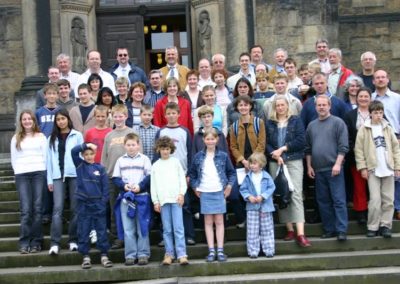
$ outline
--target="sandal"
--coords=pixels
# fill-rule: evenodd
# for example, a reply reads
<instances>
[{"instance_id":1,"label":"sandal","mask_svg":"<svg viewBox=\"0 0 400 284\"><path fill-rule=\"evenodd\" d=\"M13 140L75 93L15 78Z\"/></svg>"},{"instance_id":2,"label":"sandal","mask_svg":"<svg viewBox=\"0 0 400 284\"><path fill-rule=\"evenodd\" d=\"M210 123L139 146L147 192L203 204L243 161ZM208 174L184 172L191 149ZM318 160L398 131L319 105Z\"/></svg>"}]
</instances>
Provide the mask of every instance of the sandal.
<instances>
[{"instance_id":1,"label":"sandal","mask_svg":"<svg viewBox=\"0 0 400 284\"><path fill-rule=\"evenodd\" d=\"M91 261L90 257L87 256L83 258L83 259L82 266L81 264L82 269L90 269L91 267Z\"/></svg>"},{"instance_id":2,"label":"sandal","mask_svg":"<svg viewBox=\"0 0 400 284\"><path fill-rule=\"evenodd\" d=\"M107 256L102 256L101 258L101 262L104 268L109 268L113 266L113 262L110 260L109 259Z\"/></svg>"}]
</instances>

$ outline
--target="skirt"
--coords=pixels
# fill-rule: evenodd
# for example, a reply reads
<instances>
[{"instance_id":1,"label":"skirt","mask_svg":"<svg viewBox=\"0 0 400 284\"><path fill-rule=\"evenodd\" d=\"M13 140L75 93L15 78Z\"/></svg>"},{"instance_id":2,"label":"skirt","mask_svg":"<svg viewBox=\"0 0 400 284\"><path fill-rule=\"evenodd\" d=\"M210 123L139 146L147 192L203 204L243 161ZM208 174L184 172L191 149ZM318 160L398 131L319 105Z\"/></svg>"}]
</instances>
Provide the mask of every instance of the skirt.
<instances>
[{"instance_id":1,"label":"skirt","mask_svg":"<svg viewBox=\"0 0 400 284\"><path fill-rule=\"evenodd\" d=\"M221 191L215 192L201 192L200 197L200 210L201 214L222 214L226 213L226 201L224 197L224 192L222 189Z\"/></svg>"}]
</instances>

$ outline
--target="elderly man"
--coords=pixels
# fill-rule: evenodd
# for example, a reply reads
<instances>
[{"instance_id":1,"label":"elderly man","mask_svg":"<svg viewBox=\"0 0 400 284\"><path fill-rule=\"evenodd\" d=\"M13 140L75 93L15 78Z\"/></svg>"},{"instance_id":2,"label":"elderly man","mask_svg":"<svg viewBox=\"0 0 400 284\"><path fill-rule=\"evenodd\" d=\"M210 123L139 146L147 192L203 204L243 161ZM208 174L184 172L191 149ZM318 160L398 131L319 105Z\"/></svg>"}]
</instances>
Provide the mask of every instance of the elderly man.
<instances>
[{"instance_id":1,"label":"elderly man","mask_svg":"<svg viewBox=\"0 0 400 284\"><path fill-rule=\"evenodd\" d=\"M69 81L71 86L71 90L74 90L76 86L79 75L78 73L71 71L72 66L71 63L70 56L66 54L62 53L57 56L56 60L57 66L60 72L60 79L65 79Z\"/></svg>"},{"instance_id":2,"label":"elderly man","mask_svg":"<svg viewBox=\"0 0 400 284\"><path fill-rule=\"evenodd\" d=\"M288 58L288 54L286 50L282 48L279 48L275 50L274 54L274 58L275 64L272 68L269 73L269 77L271 82L276 75L281 74L281 73L286 74L285 68L284 67L284 63L287 58Z\"/></svg>"},{"instance_id":3,"label":"elderly man","mask_svg":"<svg viewBox=\"0 0 400 284\"><path fill-rule=\"evenodd\" d=\"M178 62L178 58L179 56L178 51L176 47L168 47L165 51L165 59L167 63L168 64L160 69L162 73L165 80L169 79L171 77L175 77L179 82L181 90L184 90L186 86L187 82L186 77L187 73L189 70L189 68L183 65L179 65Z\"/></svg>"},{"instance_id":4,"label":"elderly man","mask_svg":"<svg viewBox=\"0 0 400 284\"><path fill-rule=\"evenodd\" d=\"M198 83L200 90L202 90L204 86L209 85L215 86L216 85L211 78L211 67L210 62L208 59L202 58L204 59L200 59L198 66L199 75L199 79Z\"/></svg>"},{"instance_id":5,"label":"elderly man","mask_svg":"<svg viewBox=\"0 0 400 284\"><path fill-rule=\"evenodd\" d=\"M342 167L344 158L349 149L347 127L343 120L330 114L331 101L329 97L325 95L320 95L315 100L315 107L319 117L308 125L306 132L306 146L305 150L307 167L307 173L310 178L315 179L316 198L321 216L324 233L320 238L331 238L336 236L338 241L345 241L347 238L346 234L348 222L345 187L344 176Z\"/></svg>"},{"instance_id":6,"label":"elderly man","mask_svg":"<svg viewBox=\"0 0 400 284\"><path fill-rule=\"evenodd\" d=\"M323 39L321 38L316 41L315 46L317 57L317 58L313 60L308 64L319 63L321 68L321 72L325 73L327 75L331 72L331 68L330 63L328 58L329 44L327 39Z\"/></svg>"},{"instance_id":7,"label":"elderly man","mask_svg":"<svg viewBox=\"0 0 400 284\"><path fill-rule=\"evenodd\" d=\"M129 54L128 49L123 47L124 48L118 48L116 54L117 63L113 66L111 68L109 72L113 77L115 81L120 77L126 77L129 81L130 85L136 82L141 82L148 86L148 81L145 72L140 68L131 62L129 60Z\"/></svg>"},{"instance_id":8,"label":"elderly man","mask_svg":"<svg viewBox=\"0 0 400 284\"><path fill-rule=\"evenodd\" d=\"M333 48L329 50L329 62L331 67L331 71L329 75L328 76L328 86L329 90L332 95L336 95L339 93L339 89L344 86L345 83L347 78L353 73L350 69L345 68L341 63L342 59L342 53L340 49L336 48Z\"/></svg>"},{"instance_id":9,"label":"elderly man","mask_svg":"<svg viewBox=\"0 0 400 284\"><path fill-rule=\"evenodd\" d=\"M225 70L227 73L228 77L229 77L235 74L227 70L225 65L226 61L226 57L222 54L221 53L217 53L213 55L211 60L212 64L212 69L215 70Z\"/></svg>"},{"instance_id":10,"label":"elderly man","mask_svg":"<svg viewBox=\"0 0 400 284\"><path fill-rule=\"evenodd\" d=\"M400 94L394 92L390 90L389 86L389 78L387 72L383 70L377 70L374 74L373 83L376 89L372 96L372 100L378 100L382 102L384 106L384 113L386 118L389 122L395 133L398 139L400 139ZM400 220L400 182L396 180L395 185L395 199L394 203L395 211L395 218Z\"/></svg>"},{"instance_id":11,"label":"elderly man","mask_svg":"<svg viewBox=\"0 0 400 284\"><path fill-rule=\"evenodd\" d=\"M256 81L255 74L250 66L250 54L246 52L244 52L240 54L239 59L240 69L238 73L228 78L227 82L227 86L231 89L234 89L236 84L239 79L243 77L247 79L251 84L254 88Z\"/></svg>"},{"instance_id":12,"label":"elderly man","mask_svg":"<svg viewBox=\"0 0 400 284\"><path fill-rule=\"evenodd\" d=\"M74 92L76 97L78 97L78 86L84 83L87 84L88 79L91 74L94 73L98 74L101 78L103 82L103 87L109 87L112 91L115 97L117 94L115 88L114 79L111 75L111 74L101 69L101 55L98 51L94 50L92 50L87 53L87 65L88 69L83 73L79 76Z\"/></svg>"}]
</instances>

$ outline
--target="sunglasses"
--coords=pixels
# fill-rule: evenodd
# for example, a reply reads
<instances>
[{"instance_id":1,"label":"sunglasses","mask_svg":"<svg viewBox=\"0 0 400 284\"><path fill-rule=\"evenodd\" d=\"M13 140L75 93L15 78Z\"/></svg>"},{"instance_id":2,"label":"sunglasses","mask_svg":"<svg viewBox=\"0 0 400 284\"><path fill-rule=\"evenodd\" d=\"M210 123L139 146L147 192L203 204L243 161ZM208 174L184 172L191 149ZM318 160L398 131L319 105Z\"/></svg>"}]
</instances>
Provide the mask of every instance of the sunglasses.
<instances>
[{"instance_id":1,"label":"sunglasses","mask_svg":"<svg viewBox=\"0 0 400 284\"><path fill-rule=\"evenodd\" d=\"M119 57L127 57L129 55L127 54L118 54Z\"/></svg>"}]
</instances>

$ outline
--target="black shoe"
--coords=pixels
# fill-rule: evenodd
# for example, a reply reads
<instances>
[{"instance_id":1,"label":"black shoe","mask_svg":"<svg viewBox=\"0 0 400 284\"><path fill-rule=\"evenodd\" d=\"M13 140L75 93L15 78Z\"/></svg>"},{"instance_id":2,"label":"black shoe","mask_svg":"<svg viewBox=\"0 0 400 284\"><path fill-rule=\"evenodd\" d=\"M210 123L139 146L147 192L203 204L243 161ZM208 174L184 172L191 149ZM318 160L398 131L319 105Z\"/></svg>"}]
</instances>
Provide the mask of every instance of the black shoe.
<instances>
[{"instance_id":1,"label":"black shoe","mask_svg":"<svg viewBox=\"0 0 400 284\"><path fill-rule=\"evenodd\" d=\"M347 240L347 236L346 233L342 232L339 232L337 236L337 240L341 242L345 241Z\"/></svg>"},{"instance_id":2,"label":"black shoe","mask_svg":"<svg viewBox=\"0 0 400 284\"><path fill-rule=\"evenodd\" d=\"M195 240L191 238L189 238L186 240L186 244L190 246L192 246L196 244Z\"/></svg>"},{"instance_id":3,"label":"black shoe","mask_svg":"<svg viewBox=\"0 0 400 284\"><path fill-rule=\"evenodd\" d=\"M367 223L367 216L366 211L361 211L357 212L357 221L359 225L366 225Z\"/></svg>"},{"instance_id":4,"label":"black shoe","mask_svg":"<svg viewBox=\"0 0 400 284\"><path fill-rule=\"evenodd\" d=\"M370 238L375 237L378 235L378 231L368 230L366 236L366 237Z\"/></svg>"},{"instance_id":5,"label":"black shoe","mask_svg":"<svg viewBox=\"0 0 400 284\"><path fill-rule=\"evenodd\" d=\"M391 238L392 236L392 234L391 229L390 229L386 227L381 227L380 231L381 235L385 238Z\"/></svg>"},{"instance_id":6,"label":"black shoe","mask_svg":"<svg viewBox=\"0 0 400 284\"><path fill-rule=\"evenodd\" d=\"M336 237L336 233L334 232L326 232L321 235L321 239L325 239L332 238Z\"/></svg>"},{"instance_id":7,"label":"black shoe","mask_svg":"<svg viewBox=\"0 0 400 284\"><path fill-rule=\"evenodd\" d=\"M47 217L43 217L42 220L42 225L47 225L51 223L51 219Z\"/></svg>"},{"instance_id":8,"label":"black shoe","mask_svg":"<svg viewBox=\"0 0 400 284\"><path fill-rule=\"evenodd\" d=\"M111 247L111 249L119 249L124 248L124 241L117 239L116 239Z\"/></svg>"}]
</instances>

